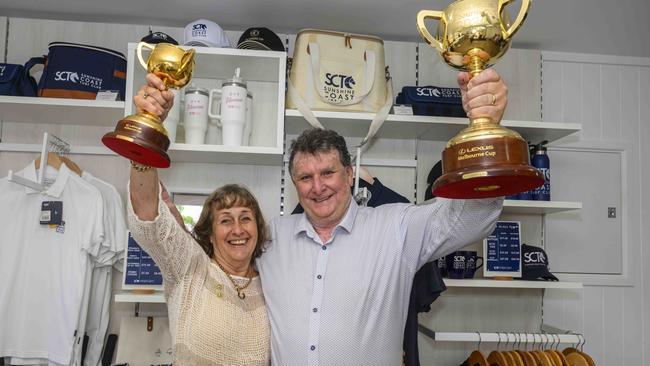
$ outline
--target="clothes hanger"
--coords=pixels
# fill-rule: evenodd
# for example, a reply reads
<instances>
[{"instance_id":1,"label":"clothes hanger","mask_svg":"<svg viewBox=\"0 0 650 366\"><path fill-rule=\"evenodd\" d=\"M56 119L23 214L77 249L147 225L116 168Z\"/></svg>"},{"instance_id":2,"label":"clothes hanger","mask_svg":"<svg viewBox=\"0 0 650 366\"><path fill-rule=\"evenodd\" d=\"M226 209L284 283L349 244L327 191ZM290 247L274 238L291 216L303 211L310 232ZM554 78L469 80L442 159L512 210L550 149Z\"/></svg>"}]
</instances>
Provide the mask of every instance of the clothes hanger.
<instances>
[{"instance_id":1,"label":"clothes hanger","mask_svg":"<svg viewBox=\"0 0 650 366\"><path fill-rule=\"evenodd\" d=\"M580 348L579 354L584 358L585 358L589 366L596 366L595 363L592 358L588 354L583 351L584 343L585 345L586 341L585 337L581 334L577 335L582 339L582 343L579 346L579 350Z\"/></svg>"},{"instance_id":2,"label":"clothes hanger","mask_svg":"<svg viewBox=\"0 0 650 366\"><path fill-rule=\"evenodd\" d=\"M535 358L525 349L524 350L518 349L517 352L521 357L525 366L539 366ZM518 348L520 348L520 344L519 342ZM528 338L526 333L526 339ZM521 340L521 335L520 338Z\"/></svg>"},{"instance_id":3,"label":"clothes hanger","mask_svg":"<svg viewBox=\"0 0 650 366\"><path fill-rule=\"evenodd\" d=\"M512 350L507 352L511 357L513 361L515 366L525 366L521 357L515 350L515 343L513 340L512 346ZM509 342L509 335L510 334L506 333L507 338L507 342ZM516 339L515 333L511 333L513 334L513 338Z\"/></svg>"},{"instance_id":4,"label":"clothes hanger","mask_svg":"<svg viewBox=\"0 0 650 366\"><path fill-rule=\"evenodd\" d=\"M549 358L555 366L562 366L562 361L555 353L552 349L555 339L553 338L550 343L550 347L548 347L543 351ZM544 336L547 340L548 342L548 334L544 334Z\"/></svg>"},{"instance_id":5,"label":"clothes hanger","mask_svg":"<svg viewBox=\"0 0 650 366\"><path fill-rule=\"evenodd\" d=\"M47 152L47 165L51 166L56 169L59 170L61 165L63 163L59 155L55 153L51 152ZM34 164L36 169L39 169L41 160L41 156L39 155L35 160Z\"/></svg>"},{"instance_id":6,"label":"clothes hanger","mask_svg":"<svg viewBox=\"0 0 650 366\"><path fill-rule=\"evenodd\" d=\"M566 358L562 352L558 351L558 347L560 343L560 336L554 334L554 337L558 336L557 337L557 342L553 351L558 357L559 358L561 362L561 366L569 366L568 360Z\"/></svg>"},{"instance_id":7,"label":"clothes hanger","mask_svg":"<svg viewBox=\"0 0 650 366\"><path fill-rule=\"evenodd\" d=\"M547 355L538 349L532 351L533 356L537 359L539 364L542 366L554 366L553 362L551 361ZM540 333L540 348L541 346L542 338ZM536 337L536 334L533 334L534 337Z\"/></svg>"},{"instance_id":8,"label":"clothes hanger","mask_svg":"<svg viewBox=\"0 0 650 366\"><path fill-rule=\"evenodd\" d=\"M499 340L498 339L497 349L491 352L488 357L487 359L490 365L505 366L510 366L509 362L508 361L502 352L498 351L501 341L501 337L500 333L497 333Z\"/></svg>"},{"instance_id":9,"label":"clothes hanger","mask_svg":"<svg viewBox=\"0 0 650 366\"><path fill-rule=\"evenodd\" d=\"M82 169L74 162L66 156L62 156L60 157L63 163L72 171L78 175L81 176L83 173Z\"/></svg>"},{"instance_id":10,"label":"clothes hanger","mask_svg":"<svg viewBox=\"0 0 650 366\"><path fill-rule=\"evenodd\" d=\"M477 332L479 338L479 342L476 350L472 352L467 360L468 365L471 366L489 366L488 360L486 359L484 355L480 350L481 341L482 341L480 332Z\"/></svg>"}]
</instances>

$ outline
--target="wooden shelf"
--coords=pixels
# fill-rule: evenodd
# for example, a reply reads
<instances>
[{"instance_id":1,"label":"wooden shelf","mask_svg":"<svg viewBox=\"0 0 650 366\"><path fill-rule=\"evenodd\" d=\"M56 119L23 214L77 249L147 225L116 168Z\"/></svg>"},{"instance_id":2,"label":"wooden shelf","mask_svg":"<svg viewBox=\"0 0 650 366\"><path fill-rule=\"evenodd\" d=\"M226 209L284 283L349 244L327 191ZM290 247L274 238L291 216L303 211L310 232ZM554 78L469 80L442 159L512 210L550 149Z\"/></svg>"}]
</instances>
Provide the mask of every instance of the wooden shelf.
<instances>
[{"instance_id":1,"label":"wooden shelf","mask_svg":"<svg viewBox=\"0 0 650 366\"><path fill-rule=\"evenodd\" d=\"M124 102L74 99L31 97L0 96L0 120L7 122L38 123L84 125L114 127L118 120L124 116Z\"/></svg>"},{"instance_id":2,"label":"wooden shelf","mask_svg":"<svg viewBox=\"0 0 650 366\"><path fill-rule=\"evenodd\" d=\"M582 283L574 282L533 281L515 280L471 279L449 279L445 278L444 281L445 285L450 288L508 288L531 289L582 289L583 287Z\"/></svg>"},{"instance_id":3,"label":"wooden shelf","mask_svg":"<svg viewBox=\"0 0 650 366\"><path fill-rule=\"evenodd\" d=\"M582 202L550 201L517 200L505 200L504 203L503 213L514 214L546 214L574 210L578 210L582 208Z\"/></svg>"},{"instance_id":4,"label":"wooden shelf","mask_svg":"<svg viewBox=\"0 0 650 366\"><path fill-rule=\"evenodd\" d=\"M115 302L118 303L166 303L164 296L164 293L159 291L152 294L138 294L128 291L124 291L115 294Z\"/></svg>"},{"instance_id":5,"label":"wooden shelf","mask_svg":"<svg viewBox=\"0 0 650 366\"><path fill-rule=\"evenodd\" d=\"M401 139L419 138L424 140L447 141L468 125L468 118L420 116L398 115L390 114L378 132L377 137ZM580 124L570 123L519 121L502 121L502 125L517 131L527 140L536 141L546 140L550 142L569 135L582 129ZM367 133L369 125L375 114L369 113L362 113L315 111L314 113L326 128L334 129L345 136L352 137L364 137ZM285 129L287 134L298 134L310 126L298 110L288 109L285 113Z\"/></svg>"}]
</instances>

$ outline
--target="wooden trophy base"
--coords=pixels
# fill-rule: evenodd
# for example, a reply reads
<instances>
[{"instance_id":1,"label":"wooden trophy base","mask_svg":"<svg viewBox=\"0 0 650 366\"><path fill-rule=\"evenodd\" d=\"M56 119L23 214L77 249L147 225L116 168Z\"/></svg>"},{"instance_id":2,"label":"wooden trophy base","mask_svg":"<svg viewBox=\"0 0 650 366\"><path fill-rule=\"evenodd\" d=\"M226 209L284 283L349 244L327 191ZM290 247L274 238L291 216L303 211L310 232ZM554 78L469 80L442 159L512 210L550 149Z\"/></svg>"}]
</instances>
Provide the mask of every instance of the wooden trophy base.
<instances>
[{"instance_id":1,"label":"wooden trophy base","mask_svg":"<svg viewBox=\"0 0 650 366\"><path fill-rule=\"evenodd\" d=\"M102 141L108 148L120 155L138 163L158 168L166 168L170 166L170 159L167 152L170 142L159 118L146 113L141 115L131 115L119 121L114 132L110 132L103 136Z\"/></svg>"},{"instance_id":2,"label":"wooden trophy base","mask_svg":"<svg viewBox=\"0 0 650 366\"><path fill-rule=\"evenodd\" d=\"M475 137L449 145L443 152L443 175L434 182L433 189L433 195L441 197L459 199L472 199L505 196L530 190L543 184L544 180L542 173L530 165L529 149L527 144L519 135L491 135ZM495 130L507 130L496 126Z\"/></svg>"}]
</instances>

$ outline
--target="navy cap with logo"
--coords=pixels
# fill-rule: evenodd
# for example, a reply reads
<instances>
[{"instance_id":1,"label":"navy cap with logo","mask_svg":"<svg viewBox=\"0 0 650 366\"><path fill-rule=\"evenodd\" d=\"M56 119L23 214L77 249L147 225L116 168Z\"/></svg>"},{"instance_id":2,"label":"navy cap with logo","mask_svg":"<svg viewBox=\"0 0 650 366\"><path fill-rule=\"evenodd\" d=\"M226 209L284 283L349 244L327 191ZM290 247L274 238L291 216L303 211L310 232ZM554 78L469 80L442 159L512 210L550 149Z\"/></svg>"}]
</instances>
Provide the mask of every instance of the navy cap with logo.
<instances>
[{"instance_id":1,"label":"navy cap with logo","mask_svg":"<svg viewBox=\"0 0 650 366\"><path fill-rule=\"evenodd\" d=\"M282 40L274 32L267 28L263 27L256 27L254 28L250 28L243 32L243 33L239 39L237 47L239 49L250 49L259 50L286 51Z\"/></svg>"},{"instance_id":2,"label":"navy cap with logo","mask_svg":"<svg viewBox=\"0 0 650 366\"><path fill-rule=\"evenodd\" d=\"M535 246L531 246L523 243L521 247L522 269L522 275L521 279L526 280L536 280L555 281L559 281L548 269L548 265L549 263L547 254L542 248Z\"/></svg>"},{"instance_id":3,"label":"navy cap with logo","mask_svg":"<svg viewBox=\"0 0 650 366\"><path fill-rule=\"evenodd\" d=\"M178 43L175 39L168 35L162 32L154 32L150 31L149 34L142 38L141 41L144 42L152 44L165 43L169 43L174 45L178 45Z\"/></svg>"}]
</instances>

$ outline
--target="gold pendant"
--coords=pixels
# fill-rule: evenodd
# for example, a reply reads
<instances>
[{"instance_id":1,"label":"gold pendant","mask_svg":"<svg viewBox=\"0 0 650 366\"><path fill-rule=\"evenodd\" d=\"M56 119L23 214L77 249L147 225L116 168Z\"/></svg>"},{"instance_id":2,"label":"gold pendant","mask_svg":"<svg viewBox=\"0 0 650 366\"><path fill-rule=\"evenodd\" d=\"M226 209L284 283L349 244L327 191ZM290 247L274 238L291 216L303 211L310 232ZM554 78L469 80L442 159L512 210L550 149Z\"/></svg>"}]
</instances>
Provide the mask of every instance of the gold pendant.
<instances>
[{"instance_id":1,"label":"gold pendant","mask_svg":"<svg viewBox=\"0 0 650 366\"><path fill-rule=\"evenodd\" d=\"M223 285L221 284L217 284L216 287L216 295L218 298L222 298L223 294L222 293Z\"/></svg>"},{"instance_id":2,"label":"gold pendant","mask_svg":"<svg viewBox=\"0 0 650 366\"><path fill-rule=\"evenodd\" d=\"M241 292L238 291L238 297L243 300L245 297L245 293Z\"/></svg>"}]
</instances>

